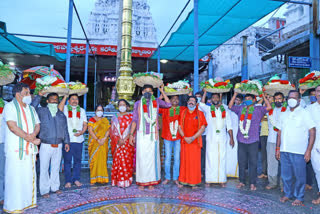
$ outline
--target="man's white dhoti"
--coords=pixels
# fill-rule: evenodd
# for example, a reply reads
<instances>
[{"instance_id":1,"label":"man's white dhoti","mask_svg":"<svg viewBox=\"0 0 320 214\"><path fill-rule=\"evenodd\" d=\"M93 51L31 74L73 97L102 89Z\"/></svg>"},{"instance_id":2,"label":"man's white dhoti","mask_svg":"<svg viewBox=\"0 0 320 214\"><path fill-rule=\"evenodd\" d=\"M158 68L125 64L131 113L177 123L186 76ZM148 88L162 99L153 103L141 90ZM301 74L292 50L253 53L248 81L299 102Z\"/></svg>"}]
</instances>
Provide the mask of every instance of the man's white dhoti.
<instances>
[{"instance_id":1,"label":"man's white dhoti","mask_svg":"<svg viewBox=\"0 0 320 214\"><path fill-rule=\"evenodd\" d=\"M27 143L23 138L20 142L20 138L12 132L11 132L7 126L6 130L5 147L5 155L6 159L5 164L5 186L4 207L4 211L10 213L20 213L27 209L36 207L37 199L36 174L36 168L35 164L37 149L32 143ZM20 107L16 108L14 102L18 102L14 100L6 105L4 111L4 118L6 122L13 121L21 124L24 131L31 134L34 130L35 125L40 123L36 112L33 107L27 105L27 107L22 110ZM25 111L25 117L22 112Z\"/></svg>"},{"instance_id":2,"label":"man's white dhoti","mask_svg":"<svg viewBox=\"0 0 320 214\"><path fill-rule=\"evenodd\" d=\"M204 104L205 103L200 103L199 107L204 113L208 124L207 128L206 143L206 162L205 166L206 170L205 177L205 183L224 183L227 181L226 166L226 156L227 144L229 144L227 141L227 134L228 136L227 130L231 130L231 119L228 111L227 106L224 106L226 113L225 119L222 119L222 113L219 107L215 112L216 117L213 119L211 112L211 107Z\"/></svg>"},{"instance_id":3,"label":"man's white dhoti","mask_svg":"<svg viewBox=\"0 0 320 214\"><path fill-rule=\"evenodd\" d=\"M161 166L160 162L159 141L158 137L156 134L156 126L150 126L150 133L145 135L143 131L144 127L143 109L141 104L140 113L140 125L137 131L136 148L136 183L141 186L147 186L159 184L161 180Z\"/></svg>"},{"instance_id":4,"label":"man's white dhoti","mask_svg":"<svg viewBox=\"0 0 320 214\"><path fill-rule=\"evenodd\" d=\"M238 127L239 120L237 115L233 112L229 110L228 111L228 112L232 122L232 126L234 143L234 147L230 147L232 146L229 144L227 144L226 160L227 170L227 177L239 178L238 161L238 156L237 152L238 148L237 136L238 130L239 125ZM227 143L229 140L229 135L227 135Z\"/></svg>"}]
</instances>

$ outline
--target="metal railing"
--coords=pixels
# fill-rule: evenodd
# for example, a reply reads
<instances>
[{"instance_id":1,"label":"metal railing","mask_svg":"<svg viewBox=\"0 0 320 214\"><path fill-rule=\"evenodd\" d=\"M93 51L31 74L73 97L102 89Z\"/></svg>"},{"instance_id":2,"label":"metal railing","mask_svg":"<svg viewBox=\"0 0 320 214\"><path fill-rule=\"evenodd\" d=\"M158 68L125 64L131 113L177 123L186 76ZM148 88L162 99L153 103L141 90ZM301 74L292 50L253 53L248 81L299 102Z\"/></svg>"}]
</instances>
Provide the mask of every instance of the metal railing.
<instances>
[{"instance_id":1,"label":"metal railing","mask_svg":"<svg viewBox=\"0 0 320 214\"><path fill-rule=\"evenodd\" d=\"M89 168L89 164L88 162L89 158L88 151L88 137L89 135L88 130L84 135L85 141L83 144L82 156L81 165L82 168ZM112 165L112 159L111 148L110 141L109 139L109 144L108 157L107 162L108 166ZM111 122L111 118L118 112L105 112L104 115L109 121L110 122ZM87 118L88 120L95 115L95 112L86 112L87 114Z\"/></svg>"},{"instance_id":2,"label":"metal railing","mask_svg":"<svg viewBox=\"0 0 320 214\"><path fill-rule=\"evenodd\" d=\"M89 164L88 162L89 158L88 151L88 130L84 135L85 141L83 144L82 157L81 164L81 168L89 168ZM111 168L112 164L112 160L113 160L111 152L111 146L110 141L109 139L109 144L108 155L107 164L108 168ZM105 112L104 115L109 121L111 124L111 118L118 112ZM163 167L164 161L164 145L163 147L162 145L160 154L161 158L161 164ZM95 115L95 112L86 112L87 114L87 118L88 120ZM173 162L173 157L172 160Z\"/></svg>"}]
</instances>

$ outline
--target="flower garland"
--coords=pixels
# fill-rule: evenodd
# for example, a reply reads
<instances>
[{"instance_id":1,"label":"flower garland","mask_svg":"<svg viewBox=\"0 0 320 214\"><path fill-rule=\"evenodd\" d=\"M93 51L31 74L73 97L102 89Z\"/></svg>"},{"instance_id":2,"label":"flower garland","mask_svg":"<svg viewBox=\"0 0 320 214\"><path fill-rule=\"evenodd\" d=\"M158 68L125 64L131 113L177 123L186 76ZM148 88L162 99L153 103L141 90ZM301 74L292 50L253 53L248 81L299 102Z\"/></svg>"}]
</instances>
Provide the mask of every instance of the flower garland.
<instances>
[{"instance_id":1,"label":"flower garland","mask_svg":"<svg viewBox=\"0 0 320 214\"><path fill-rule=\"evenodd\" d=\"M254 111L254 106L251 106L249 109L248 113L246 126L245 128L243 127L245 116L247 109L247 107L245 107L242 109L240 118L239 127L241 132L244 136L244 138L248 139L249 137L249 130L251 125L252 115Z\"/></svg>"},{"instance_id":2,"label":"flower garland","mask_svg":"<svg viewBox=\"0 0 320 214\"><path fill-rule=\"evenodd\" d=\"M273 127L274 131L278 131L280 130L276 127L275 122L273 118L273 114L275 107L275 103L272 103L272 108L269 112L268 114L269 116L269 120L271 124ZM287 108L287 104L285 101L282 105L281 110L281 112L285 112Z\"/></svg>"},{"instance_id":3,"label":"flower garland","mask_svg":"<svg viewBox=\"0 0 320 214\"><path fill-rule=\"evenodd\" d=\"M68 117L69 119L73 119L73 116L72 107L69 103L67 106L68 110ZM79 105L77 105L76 110L77 111L76 114L76 119L77 117L79 121L80 120L81 114L81 109ZM76 126L73 124L73 120L71 120L73 131L72 129L73 133L76 133L77 131L77 129L73 128Z\"/></svg>"},{"instance_id":4,"label":"flower garland","mask_svg":"<svg viewBox=\"0 0 320 214\"><path fill-rule=\"evenodd\" d=\"M0 98L0 114L4 113L3 112L3 109L5 104L2 98Z\"/></svg>"},{"instance_id":5,"label":"flower garland","mask_svg":"<svg viewBox=\"0 0 320 214\"><path fill-rule=\"evenodd\" d=\"M152 125L152 126L155 125L157 110L157 102L154 96L152 94L151 101L152 103L151 108L152 106L151 112L152 110L151 119L148 115L148 110L147 101L145 97L142 98L142 102L143 108L144 117L148 123Z\"/></svg>"},{"instance_id":6,"label":"flower garland","mask_svg":"<svg viewBox=\"0 0 320 214\"><path fill-rule=\"evenodd\" d=\"M170 132L172 136L173 139L176 139L177 135L178 128L179 122L178 120L174 120L176 121L171 121L169 125L170 125ZM170 118L175 116L175 115L179 116L180 114L180 106L175 107L177 108L171 107L169 110L169 116ZM173 111L176 110L175 112Z\"/></svg>"},{"instance_id":7,"label":"flower garland","mask_svg":"<svg viewBox=\"0 0 320 214\"><path fill-rule=\"evenodd\" d=\"M226 111L223 105L220 105L220 108L219 106L222 116L223 123L222 123L221 127L217 128L217 125L215 125L216 129L216 133L220 133L220 131L224 124L224 120L226 117ZM213 105L211 105L211 114L213 119L214 117L214 121L216 124L216 115L215 110L216 112L216 107Z\"/></svg>"},{"instance_id":8,"label":"flower garland","mask_svg":"<svg viewBox=\"0 0 320 214\"><path fill-rule=\"evenodd\" d=\"M179 123L178 120L176 120L171 122L170 123L170 131L173 139L176 139L177 135L178 127Z\"/></svg>"},{"instance_id":9,"label":"flower garland","mask_svg":"<svg viewBox=\"0 0 320 214\"><path fill-rule=\"evenodd\" d=\"M169 115L170 117L174 117L176 115L180 115L180 106L175 107L177 108L171 107L169 110ZM174 113L174 108L176 110Z\"/></svg>"}]
</instances>

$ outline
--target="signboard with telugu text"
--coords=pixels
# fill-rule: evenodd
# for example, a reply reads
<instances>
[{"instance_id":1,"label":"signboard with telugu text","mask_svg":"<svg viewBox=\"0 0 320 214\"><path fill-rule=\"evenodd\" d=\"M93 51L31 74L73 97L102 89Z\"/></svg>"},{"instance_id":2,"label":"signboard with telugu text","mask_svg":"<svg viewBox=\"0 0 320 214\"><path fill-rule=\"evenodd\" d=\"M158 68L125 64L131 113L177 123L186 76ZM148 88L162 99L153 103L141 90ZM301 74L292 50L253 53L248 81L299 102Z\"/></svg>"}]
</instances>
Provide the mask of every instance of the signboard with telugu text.
<instances>
[{"instance_id":1,"label":"signboard with telugu text","mask_svg":"<svg viewBox=\"0 0 320 214\"><path fill-rule=\"evenodd\" d=\"M310 68L312 64L311 59L310 57L303 57L289 56L288 59L288 66L292 68Z\"/></svg>"},{"instance_id":2,"label":"signboard with telugu text","mask_svg":"<svg viewBox=\"0 0 320 214\"><path fill-rule=\"evenodd\" d=\"M90 53L95 52L96 55L117 56L117 46L111 45L105 45L91 44L92 50ZM132 57L139 57L146 58L151 57L156 49L155 48L139 47L132 47ZM86 50L86 44L78 43L72 43L71 46L71 53L74 54L85 54ZM67 43L55 42L37 42L40 43L52 44L53 45L56 52L59 53L66 53L67 47Z\"/></svg>"}]
</instances>

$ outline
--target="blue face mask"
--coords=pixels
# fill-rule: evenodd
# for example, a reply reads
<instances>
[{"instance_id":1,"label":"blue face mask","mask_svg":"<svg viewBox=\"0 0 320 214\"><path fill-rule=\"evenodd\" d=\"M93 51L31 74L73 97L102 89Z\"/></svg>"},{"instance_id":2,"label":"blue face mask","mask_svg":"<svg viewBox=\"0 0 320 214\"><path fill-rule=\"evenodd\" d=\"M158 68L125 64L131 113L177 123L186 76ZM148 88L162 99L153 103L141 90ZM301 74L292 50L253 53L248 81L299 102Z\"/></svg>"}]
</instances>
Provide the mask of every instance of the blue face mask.
<instances>
[{"instance_id":1,"label":"blue face mask","mask_svg":"<svg viewBox=\"0 0 320 214\"><path fill-rule=\"evenodd\" d=\"M251 100L245 100L244 103L244 105L249 106L253 104L253 101Z\"/></svg>"},{"instance_id":2,"label":"blue face mask","mask_svg":"<svg viewBox=\"0 0 320 214\"><path fill-rule=\"evenodd\" d=\"M190 107L192 106L188 105L188 109L191 111L195 110L196 106Z\"/></svg>"},{"instance_id":3,"label":"blue face mask","mask_svg":"<svg viewBox=\"0 0 320 214\"><path fill-rule=\"evenodd\" d=\"M316 96L310 96L309 100L310 98L310 102L311 102L314 103L312 102L317 102L317 100Z\"/></svg>"}]
</instances>

